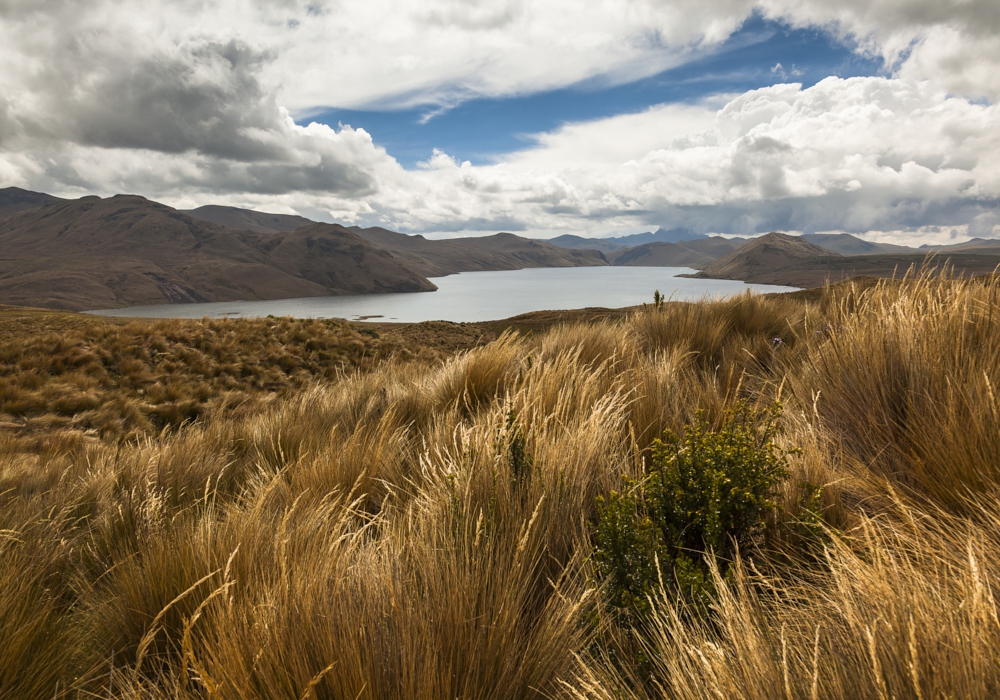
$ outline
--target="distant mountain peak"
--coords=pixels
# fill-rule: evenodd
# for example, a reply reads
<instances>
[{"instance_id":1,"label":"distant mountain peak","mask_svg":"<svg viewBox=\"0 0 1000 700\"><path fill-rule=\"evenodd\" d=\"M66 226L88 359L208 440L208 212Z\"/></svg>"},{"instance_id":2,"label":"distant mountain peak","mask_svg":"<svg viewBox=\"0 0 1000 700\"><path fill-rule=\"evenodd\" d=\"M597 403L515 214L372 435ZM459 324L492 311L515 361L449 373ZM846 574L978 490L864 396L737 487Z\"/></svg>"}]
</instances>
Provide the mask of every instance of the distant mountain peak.
<instances>
[{"instance_id":1,"label":"distant mountain peak","mask_svg":"<svg viewBox=\"0 0 1000 700\"><path fill-rule=\"evenodd\" d=\"M709 237L704 233L696 233L690 229L679 227L668 230L662 227L655 231L624 236L606 238L602 240L630 247L654 242L679 243Z\"/></svg>"},{"instance_id":2,"label":"distant mountain peak","mask_svg":"<svg viewBox=\"0 0 1000 700\"><path fill-rule=\"evenodd\" d=\"M35 192L16 187L0 188L0 219L18 212L64 201L65 200L43 193Z\"/></svg>"},{"instance_id":3,"label":"distant mountain peak","mask_svg":"<svg viewBox=\"0 0 1000 700\"><path fill-rule=\"evenodd\" d=\"M751 240L735 251L717 260L703 268L702 276L719 279L747 279L766 271L780 269L806 261L822 259L841 258L840 254L827 250L800 237L777 232L772 232Z\"/></svg>"},{"instance_id":4,"label":"distant mountain peak","mask_svg":"<svg viewBox=\"0 0 1000 700\"><path fill-rule=\"evenodd\" d=\"M270 233L289 232L317 222L295 215L278 214L218 205L206 205L196 209L183 211L183 213L197 220L209 222L232 229L254 231L260 233Z\"/></svg>"}]
</instances>

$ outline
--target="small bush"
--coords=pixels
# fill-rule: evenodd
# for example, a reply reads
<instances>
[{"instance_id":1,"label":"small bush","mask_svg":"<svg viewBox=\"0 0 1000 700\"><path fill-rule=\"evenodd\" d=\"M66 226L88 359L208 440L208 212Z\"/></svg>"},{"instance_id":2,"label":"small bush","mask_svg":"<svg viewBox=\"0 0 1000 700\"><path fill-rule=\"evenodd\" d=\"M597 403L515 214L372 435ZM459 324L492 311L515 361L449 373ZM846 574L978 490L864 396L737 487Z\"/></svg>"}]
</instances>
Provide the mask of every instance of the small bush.
<instances>
[{"instance_id":1,"label":"small bush","mask_svg":"<svg viewBox=\"0 0 1000 700\"><path fill-rule=\"evenodd\" d=\"M680 438L667 430L662 440L654 441L648 477L638 482L627 480L622 493L612 492L606 499L598 496L594 559L599 577L606 583L611 605L617 608L642 613L648 610L647 599L662 581L663 585L692 602L706 602L712 595L711 576L704 556L714 556L724 576L740 551L751 547L762 538L768 514L776 505L772 498L776 486L787 477L787 453L778 448L773 440L779 431L780 404L758 411L743 400L725 414L720 429L713 431L701 411Z\"/></svg>"}]
</instances>

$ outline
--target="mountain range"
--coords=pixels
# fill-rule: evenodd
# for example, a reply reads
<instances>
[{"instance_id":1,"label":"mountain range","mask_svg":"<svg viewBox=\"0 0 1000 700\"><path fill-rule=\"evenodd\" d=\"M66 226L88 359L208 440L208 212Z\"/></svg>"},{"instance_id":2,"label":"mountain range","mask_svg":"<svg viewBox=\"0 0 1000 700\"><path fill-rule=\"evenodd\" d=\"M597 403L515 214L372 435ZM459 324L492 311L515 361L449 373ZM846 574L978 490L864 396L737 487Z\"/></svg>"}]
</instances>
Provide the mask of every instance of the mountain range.
<instances>
[{"instance_id":1,"label":"mountain range","mask_svg":"<svg viewBox=\"0 0 1000 700\"><path fill-rule=\"evenodd\" d=\"M96 197L60 201L16 212L0 221L0 299L1 303L76 310L147 304L282 298L342 294L433 291L436 286L400 263L386 250L373 246L341 226L314 223L287 233L261 233L231 229L195 219L169 207L137 196L120 195L104 199Z\"/></svg>"},{"instance_id":2,"label":"mountain range","mask_svg":"<svg viewBox=\"0 0 1000 700\"><path fill-rule=\"evenodd\" d=\"M709 236L677 228L603 239L566 235L547 240L530 239L504 232L480 237L430 239L377 227L363 228L316 222L303 217L215 205L180 211L135 195L65 199L17 188L0 189L0 303L77 310L149 304L268 299L347 294L433 291L437 287L428 279L468 271L511 270L529 267L618 266L694 267L700 276L809 287L846 276L899 274L931 252L943 253L958 271L973 274L992 271L1000 260L1000 241L979 239L949 246L914 248L866 241L850 234L810 234L796 236L774 233L756 238Z\"/></svg>"},{"instance_id":3,"label":"mountain range","mask_svg":"<svg viewBox=\"0 0 1000 700\"><path fill-rule=\"evenodd\" d=\"M294 216L271 214L230 207L209 206L183 212L136 195L63 199L15 188L0 190L0 303L70 310L98 309L150 304L290 298L331 295L434 291L436 287L427 277L466 271L609 264L600 251L568 249L506 233L481 238L438 241L377 229L353 229Z\"/></svg>"},{"instance_id":4,"label":"mountain range","mask_svg":"<svg viewBox=\"0 0 1000 700\"><path fill-rule=\"evenodd\" d=\"M709 238L708 234L696 233L686 228L677 228L669 230L661 228L654 232L647 232L617 237L595 238L589 238L568 234L549 239L550 243L561 247L579 249L596 249L606 253L651 243L681 243L703 238Z\"/></svg>"},{"instance_id":5,"label":"mountain range","mask_svg":"<svg viewBox=\"0 0 1000 700\"><path fill-rule=\"evenodd\" d=\"M609 264L603 254L596 250L576 250L563 248L544 241L523 238L510 233L500 233L485 237L431 240L419 235L403 234L376 227L370 228L350 227L351 231L372 244L389 250L399 260L420 274L430 277L443 276L465 271L508 270L543 267L601 266Z\"/></svg>"},{"instance_id":6,"label":"mountain range","mask_svg":"<svg viewBox=\"0 0 1000 700\"><path fill-rule=\"evenodd\" d=\"M690 277L740 280L750 283L782 285L809 288L854 277L901 277L912 268L918 268L927 262L927 250L899 247L903 251L844 255L820 246L804 237L773 232L749 241L734 251L705 266ZM1000 247L969 250L944 250L937 259L937 263L947 263L955 273L968 277L993 273L1000 264ZM843 245L845 240L839 239L838 244Z\"/></svg>"}]
</instances>

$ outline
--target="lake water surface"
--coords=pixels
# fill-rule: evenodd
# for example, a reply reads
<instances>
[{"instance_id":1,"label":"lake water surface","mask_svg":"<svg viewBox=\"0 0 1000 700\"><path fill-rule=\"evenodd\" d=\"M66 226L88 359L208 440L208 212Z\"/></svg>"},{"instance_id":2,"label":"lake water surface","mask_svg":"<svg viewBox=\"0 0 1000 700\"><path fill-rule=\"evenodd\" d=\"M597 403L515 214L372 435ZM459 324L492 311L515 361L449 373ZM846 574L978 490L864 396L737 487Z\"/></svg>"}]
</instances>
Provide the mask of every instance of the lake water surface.
<instances>
[{"instance_id":1,"label":"lake water surface","mask_svg":"<svg viewBox=\"0 0 1000 700\"><path fill-rule=\"evenodd\" d=\"M606 266L602 267L538 268L508 271L467 272L431 280L440 288L436 292L317 297L264 301L246 301L145 306L92 311L88 313L115 316L157 318L174 318L291 316L302 318L337 318L353 320L416 322L439 320L466 322L497 320L533 311L595 307L618 308L651 302L655 290L674 300L694 300L735 295L750 289L761 292L787 292L794 288L765 285L749 285L739 281L690 279L676 276L696 272L688 268Z\"/></svg>"}]
</instances>

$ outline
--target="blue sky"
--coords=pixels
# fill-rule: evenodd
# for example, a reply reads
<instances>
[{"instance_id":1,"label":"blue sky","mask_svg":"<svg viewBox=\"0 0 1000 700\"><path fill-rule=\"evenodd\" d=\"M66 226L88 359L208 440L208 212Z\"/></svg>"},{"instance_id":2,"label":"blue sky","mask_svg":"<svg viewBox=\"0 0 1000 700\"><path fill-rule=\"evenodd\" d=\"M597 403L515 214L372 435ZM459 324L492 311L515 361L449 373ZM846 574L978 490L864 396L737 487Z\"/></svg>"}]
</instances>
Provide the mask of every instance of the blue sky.
<instances>
[{"instance_id":1,"label":"blue sky","mask_svg":"<svg viewBox=\"0 0 1000 700\"><path fill-rule=\"evenodd\" d=\"M819 28L798 29L754 14L721 46L678 67L631 83L610 85L605 81L590 81L560 89L511 97L471 99L443 112L436 104L401 110L359 110L337 109L322 111L300 122L317 122L337 127L342 124L365 130L408 170L430 157L436 148L459 160L477 165L492 163L498 156L533 146L532 134L550 131L567 122L587 121L626 113L639 112L653 105L695 102L716 94L734 94L783 82L796 82L808 87L829 76L845 77L878 75L883 69L882 58L865 56Z\"/></svg>"}]
</instances>

